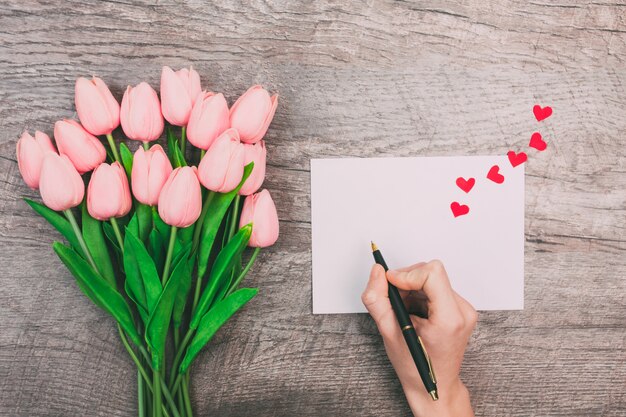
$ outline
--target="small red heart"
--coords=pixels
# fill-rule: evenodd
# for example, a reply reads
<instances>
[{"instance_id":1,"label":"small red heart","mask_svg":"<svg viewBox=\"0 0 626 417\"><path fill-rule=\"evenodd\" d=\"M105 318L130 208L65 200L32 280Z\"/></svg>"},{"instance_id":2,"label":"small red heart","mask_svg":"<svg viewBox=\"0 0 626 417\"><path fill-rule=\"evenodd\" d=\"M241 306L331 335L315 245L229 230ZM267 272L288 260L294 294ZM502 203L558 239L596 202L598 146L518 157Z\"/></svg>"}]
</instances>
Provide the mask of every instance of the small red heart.
<instances>
[{"instance_id":1,"label":"small red heart","mask_svg":"<svg viewBox=\"0 0 626 417\"><path fill-rule=\"evenodd\" d=\"M455 218L469 213L469 207L466 205L462 205L457 202L452 202L450 206L450 207Z\"/></svg>"},{"instance_id":2,"label":"small red heart","mask_svg":"<svg viewBox=\"0 0 626 417\"><path fill-rule=\"evenodd\" d=\"M514 151L509 151L507 154L509 160L512 166L515 167L527 161L527 154L523 152L520 152L516 154Z\"/></svg>"},{"instance_id":3,"label":"small red heart","mask_svg":"<svg viewBox=\"0 0 626 417\"><path fill-rule=\"evenodd\" d=\"M548 106L542 108L541 106L537 105L536 104L533 108L533 112L537 121L541 121L551 116L552 114L552 108Z\"/></svg>"},{"instance_id":4,"label":"small red heart","mask_svg":"<svg viewBox=\"0 0 626 417\"><path fill-rule=\"evenodd\" d=\"M493 165L495 166L492 166L487 175L487 178L494 182L498 184L503 184L504 180L505 179L503 175L499 173L499 166L497 165Z\"/></svg>"},{"instance_id":5,"label":"small red heart","mask_svg":"<svg viewBox=\"0 0 626 417\"><path fill-rule=\"evenodd\" d=\"M456 185L462 190L468 194L475 184L475 180L474 178L470 178L466 181L463 177L459 177L456 181Z\"/></svg>"},{"instance_id":6,"label":"small red heart","mask_svg":"<svg viewBox=\"0 0 626 417\"><path fill-rule=\"evenodd\" d=\"M536 132L532 134L529 144L529 146L536 149L540 151L544 151L547 147L547 142L543 141L542 136L539 132Z\"/></svg>"}]
</instances>

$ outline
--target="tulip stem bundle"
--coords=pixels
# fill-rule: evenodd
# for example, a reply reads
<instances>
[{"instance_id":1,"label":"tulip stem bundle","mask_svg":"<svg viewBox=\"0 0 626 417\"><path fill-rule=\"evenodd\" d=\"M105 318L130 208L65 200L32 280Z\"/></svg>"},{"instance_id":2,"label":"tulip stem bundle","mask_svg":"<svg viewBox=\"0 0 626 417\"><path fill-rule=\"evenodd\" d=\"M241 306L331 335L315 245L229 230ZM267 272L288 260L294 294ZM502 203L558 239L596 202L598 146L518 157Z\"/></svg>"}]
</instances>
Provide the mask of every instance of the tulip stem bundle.
<instances>
[{"instance_id":1,"label":"tulip stem bundle","mask_svg":"<svg viewBox=\"0 0 626 417\"><path fill-rule=\"evenodd\" d=\"M121 160L113 137L111 133L108 133L106 136L107 139L115 161L121 164Z\"/></svg>"},{"instance_id":2,"label":"tulip stem bundle","mask_svg":"<svg viewBox=\"0 0 626 417\"><path fill-rule=\"evenodd\" d=\"M192 403L189 395L190 369L201 351L223 325L257 294L257 288L238 288L263 248L274 244L280 234L276 206L267 190L259 190L265 178L266 156L264 137L277 107L277 99L260 86L252 87L229 108L223 94L201 91L199 74L191 68L175 71L165 66L162 71L160 95L146 82L127 88L120 105L102 80L79 78L76 83L76 108L80 121L64 120L54 123L55 146L49 136L39 131L33 136L24 131L17 144L17 157L20 171L27 185L39 190L44 204L26 199L27 203L59 231L67 243L55 242L53 248L84 294L116 321L120 340L137 368L137 412L139 417L193 417ZM164 118L171 124L167 129L167 151L155 142L165 130ZM127 141L116 142L112 133L120 124ZM98 137L106 136L112 154L108 162L106 149ZM181 126L181 137L175 136L170 126ZM88 173L87 188L82 175ZM249 255L247 247L255 248Z\"/></svg>"}]
</instances>

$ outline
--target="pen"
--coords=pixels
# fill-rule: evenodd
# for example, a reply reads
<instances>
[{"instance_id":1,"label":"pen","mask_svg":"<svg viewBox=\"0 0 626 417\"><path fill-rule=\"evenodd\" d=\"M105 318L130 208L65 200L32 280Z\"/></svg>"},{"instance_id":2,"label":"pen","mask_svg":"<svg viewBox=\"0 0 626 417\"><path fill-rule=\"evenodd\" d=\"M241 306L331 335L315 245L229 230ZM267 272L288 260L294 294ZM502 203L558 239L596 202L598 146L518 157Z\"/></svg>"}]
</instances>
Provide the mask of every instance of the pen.
<instances>
[{"instance_id":1,"label":"pen","mask_svg":"<svg viewBox=\"0 0 626 417\"><path fill-rule=\"evenodd\" d=\"M415 364L426 389L434 401L438 400L438 394L436 384L436 378L429 358L421 339L416 333L402 299L397 288L388 282L388 291L391 304L408 347ZM383 267L386 273L388 268L380 251L372 241L371 246L375 262Z\"/></svg>"}]
</instances>

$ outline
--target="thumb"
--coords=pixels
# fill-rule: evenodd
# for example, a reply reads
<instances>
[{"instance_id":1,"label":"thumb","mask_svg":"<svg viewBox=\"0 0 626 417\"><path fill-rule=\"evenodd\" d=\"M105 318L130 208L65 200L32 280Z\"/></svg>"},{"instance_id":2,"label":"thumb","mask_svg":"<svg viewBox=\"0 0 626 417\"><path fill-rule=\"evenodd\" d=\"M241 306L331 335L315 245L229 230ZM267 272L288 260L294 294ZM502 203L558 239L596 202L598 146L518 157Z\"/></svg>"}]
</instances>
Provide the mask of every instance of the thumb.
<instances>
[{"instance_id":1,"label":"thumb","mask_svg":"<svg viewBox=\"0 0 626 417\"><path fill-rule=\"evenodd\" d=\"M388 295L388 282L383 267L378 264L374 264L371 270L368 283L361 297L362 302L370 314L378 324L380 320L386 313L391 310L391 306Z\"/></svg>"}]
</instances>

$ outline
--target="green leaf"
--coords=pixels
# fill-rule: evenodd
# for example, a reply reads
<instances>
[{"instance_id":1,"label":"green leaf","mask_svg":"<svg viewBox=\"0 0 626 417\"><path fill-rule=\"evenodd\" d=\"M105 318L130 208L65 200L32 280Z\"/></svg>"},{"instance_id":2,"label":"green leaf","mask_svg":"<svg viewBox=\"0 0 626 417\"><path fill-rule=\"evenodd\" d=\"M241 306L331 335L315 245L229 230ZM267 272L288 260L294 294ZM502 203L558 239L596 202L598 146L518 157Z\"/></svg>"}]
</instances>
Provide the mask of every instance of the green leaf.
<instances>
[{"instance_id":1,"label":"green leaf","mask_svg":"<svg viewBox=\"0 0 626 417\"><path fill-rule=\"evenodd\" d=\"M128 305L120 293L105 280L82 258L78 254L75 250L58 242L54 242L53 248L61 260L75 277L80 286L94 302L114 317L136 345L141 346L141 339L134 325L132 314Z\"/></svg>"},{"instance_id":2,"label":"green leaf","mask_svg":"<svg viewBox=\"0 0 626 417\"><path fill-rule=\"evenodd\" d=\"M159 232L163 240L163 242L168 242L171 230L171 227L164 222L160 217L157 210L153 210L153 222L154 226Z\"/></svg>"},{"instance_id":3,"label":"green leaf","mask_svg":"<svg viewBox=\"0 0 626 417\"><path fill-rule=\"evenodd\" d=\"M125 290L129 298L134 302L136 306L140 316L145 325L149 319L149 315L145 307L145 300L142 305L139 300L137 300L132 290L129 286L129 282L128 279L125 283Z\"/></svg>"},{"instance_id":4,"label":"green leaf","mask_svg":"<svg viewBox=\"0 0 626 417\"><path fill-rule=\"evenodd\" d=\"M181 250L177 254L173 261L174 268L172 273L179 271L185 275L182 279L177 293L173 311L173 321L176 328L180 327L189 292L191 288L192 274L194 259L189 257L191 249L191 243L189 243ZM177 268L179 263L185 263L187 268Z\"/></svg>"},{"instance_id":5,"label":"green leaf","mask_svg":"<svg viewBox=\"0 0 626 417\"><path fill-rule=\"evenodd\" d=\"M156 228L151 230L149 237L149 245L150 253L159 272L162 271L164 264L164 254L165 248L163 239L159 231Z\"/></svg>"},{"instance_id":6,"label":"green leaf","mask_svg":"<svg viewBox=\"0 0 626 417\"><path fill-rule=\"evenodd\" d=\"M120 142L120 155L122 162L123 165L128 177L132 177L131 176L133 161L133 154L124 142Z\"/></svg>"},{"instance_id":7,"label":"green leaf","mask_svg":"<svg viewBox=\"0 0 626 417\"><path fill-rule=\"evenodd\" d=\"M114 288L117 286L115 275L111 259L102 229L102 222L91 217L87 209L86 203L82 202L82 233L86 244L101 276L105 278Z\"/></svg>"},{"instance_id":8,"label":"green leaf","mask_svg":"<svg viewBox=\"0 0 626 417\"><path fill-rule=\"evenodd\" d=\"M201 318L210 307L213 301L215 294L226 279L230 277L230 272L235 262L248 243L251 235L252 225L248 224L240 229L220 252L216 258L211 271L207 285L203 292L198 305L195 310L190 324L191 329L197 328Z\"/></svg>"},{"instance_id":9,"label":"green leaf","mask_svg":"<svg viewBox=\"0 0 626 417\"><path fill-rule=\"evenodd\" d=\"M211 192L212 197L208 203L209 207L203 220L200 241L198 248L198 276L201 280L206 272L211 251L222 220L232 201L251 173L254 165L252 161L251 163L245 166L243 176L239 185L233 190L228 193L217 193Z\"/></svg>"},{"instance_id":10,"label":"green leaf","mask_svg":"<svg viewBox=\"0 0 626 417\"><path fill-rule=\"evenodd\" d=\"M172 311L181 282L190 275L187 262L179 262L172 272L163 290L155 307L150 316L146 329L146 340L151 350L153 367L156 370L160 370L163 364L166 339L172 315Z\"/></svg>"},{"instance_id":11,"label":"green leaf","mask_svg":"<svg viewBox=\"0 0 626 417\"><path fill-rule=\"evenodd\" d=\"M104 222L103 221L102 225L104 233L110 244L121 254L121 250L117 241L114 230L110 223Z\"/></svg>"},{"instance_id":12,"label":"green leaf","mask_svg":"<svg viewBox=\"0 0 626 417\"><path fill-rule=\"evenodd\" d=\"M145 242L148 238L151 230L152 230L152 207L138 202L136 202L135 210L135 214L133 217L137 216L137 221L138 233L136 236L140 238L140 240Z\"/></svg>"},{"instance_id":13,"label":"green leaf","mask_svg":"<svg viewBox=\"0 0 626 417\"><path fill-rule=\"evenodd\" d=\"M163 290L157 269L153 261L144 245L134 233L127 229L125 240L124 261L125 269L127 272L127 280L129 280L129 275L128 271L133 271L134 267L138 269L141 276L140 280L132 272L132 282L129 282L134 294L140 299L141 296L135 292L135 287L139 292L142 285L144 292L146 302L145 306L148 312L152 313ZM143 284L139 285L138 280Z\"/></svg>"},{"instance_id":14,"label":"green leaf","mask_svg":"<svg viewBox=\"0 0 626 417\"><path fill-rule=\"evenodd\" d=\"M187 165L183 154L179 146L179 142L172 131L171 127L167 127L167 132L168 155L171 162L174 168L175 168Z\"/></svg>"},{"instance_id":15,"label":"green leaf","mask_svg":"<svg viewBox=\"0 0 626 417\"><path fill-rule=\"evenodd\" d=\"M36 202L29 199L25 198L25 202L37 213L43 217L67 239L71 246L80 250L80 245L71 225L67 219L60 214L44 205Z\"/></svg>"},{"instance_id":16,"label":"green leaf","mask_svg":"<svg viewBox=\"0 0 626 417\"><path fill-rule=\"evenodd\" d=\"M177 239L183 244L185 244L191 242L193 237L194 232L195 224L192 225L185 228L179 228L177 232Z\"/></svg>"},{"instance_id":17,"label":"green leaf","mask_svg":"<svg viewBox=\"0 0 626 417\"><path fill-rule=\"evenodd\" d=\"M203 317L195 335L190 344L182 361L179 369L179 373L184 374L189 367L202 348L206 345L223 324L242 307L258 293L258 289L245 288L237 291L218 303L208 312Z\"/></svg>"}]
</instances>

